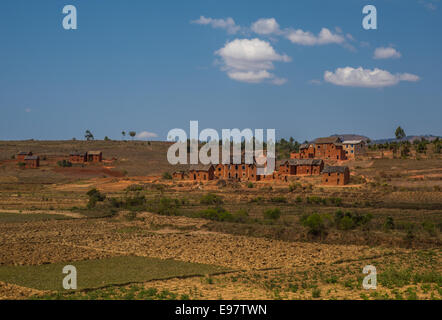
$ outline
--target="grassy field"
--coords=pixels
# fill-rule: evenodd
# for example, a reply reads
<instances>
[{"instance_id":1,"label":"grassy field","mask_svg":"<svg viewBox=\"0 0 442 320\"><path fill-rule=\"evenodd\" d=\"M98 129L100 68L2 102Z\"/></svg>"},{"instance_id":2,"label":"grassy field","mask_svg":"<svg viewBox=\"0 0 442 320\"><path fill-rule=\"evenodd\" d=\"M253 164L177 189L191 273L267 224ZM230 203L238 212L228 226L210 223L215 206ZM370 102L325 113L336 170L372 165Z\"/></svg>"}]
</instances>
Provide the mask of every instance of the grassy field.
<instances>
[{"instance_id":1,"label":"grassy field","mask_svg":"<svg viewBox=\"0 0 442 320\"><path fill-rule=\"evenodd\" d=\"M38 213L32 214L1 212L0 213L0 223L20 223L38 221L57 220L66 219L70 219L70 217L58 214L48 214Z\"/></svg>"},{"instance_id":2,"label":"grassy field","mask_svg":"<svg viewBox=\"0 0 442 320\"><path fill-rule=\"evenodd\" d=\"M66 275L61 272L65 265L73 265L77 268L78 286L78 290L85 289L98 288L113 285L118 285L177 277L181 277L197 275L203 276L227 271L226 268L204 264L190 263L172 260L163 260L154 258L130 256L123 256L97 260L91 260L39 265L35 266L0 266L0 281L16 284L21 286L43 290L56 290L60 291L64 290L62 286L62 280Z\"/></svg>"}]
</instances>

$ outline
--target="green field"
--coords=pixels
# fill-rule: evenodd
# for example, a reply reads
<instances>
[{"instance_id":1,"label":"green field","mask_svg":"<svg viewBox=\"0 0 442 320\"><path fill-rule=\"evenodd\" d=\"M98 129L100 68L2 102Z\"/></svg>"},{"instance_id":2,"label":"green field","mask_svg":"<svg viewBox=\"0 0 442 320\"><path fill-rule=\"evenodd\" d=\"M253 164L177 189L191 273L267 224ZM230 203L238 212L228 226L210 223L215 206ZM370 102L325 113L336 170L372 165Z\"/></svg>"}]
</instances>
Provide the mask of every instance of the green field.
<instances>
[{"instance_id":1,"label":"green field","mask_svg":"<svg viewBox=\"0 0 442 320\"><path fill-rule=\"evenodd\" d=\"M63 215L57 214L42 214L38 213L34 214L14 213L10 213L0 212L0 223L11 223L16 222L20 223L27 222L41 221L50 220L56 220L71 219L71 218Z\"/></svg>"},{"instance_id":2,"label":"green field","mask_svg":"<svg viewBox=\"0 0 442 320\"><path fill-rule=\"evenodd\" d=\"M0 281L1 281L35 289L64 291L62 284L63 278L67 275L62 273L62 270L65 265L72 265L76 267L77 273L77 284L78 290L104 287L112 285L118 285L164 279L176 277L199 275L201 276L225 272L227 269L222 267L210 265L184 262L172 260L163 260L155 258L128 256L123 256L97 260L91 260L31 266L0 266Z\"/></svg>"}]
</instances>

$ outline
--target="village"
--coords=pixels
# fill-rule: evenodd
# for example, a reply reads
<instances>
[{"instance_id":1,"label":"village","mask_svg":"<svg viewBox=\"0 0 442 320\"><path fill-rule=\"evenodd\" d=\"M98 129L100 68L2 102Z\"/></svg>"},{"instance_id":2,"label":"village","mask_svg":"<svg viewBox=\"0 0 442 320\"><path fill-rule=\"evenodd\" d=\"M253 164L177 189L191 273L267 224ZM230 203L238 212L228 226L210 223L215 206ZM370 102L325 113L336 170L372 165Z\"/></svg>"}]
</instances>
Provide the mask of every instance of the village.
<instances>
[{"instance_id":1,"label":"village","mask_svg":"<svg viewBox=\"0 0 442 320\"><path fill-rule=\"evenodd\" d=\"M231 180L245 182L270 181L276 181L288 182L290 176L321 176L321 184L339 186L348 184L350 180L350 168L344 164L349 160L353 160L366 154L366 142L362 140L349 140L343 141L338 137L318 138L311 143L302 144L297 152L292 152L289 159L283 159L275 161L275 170L270 174L259 174L258 170L259 166L255 157L252 164L245 163L243 151L241 164L233 164L232 160L229 164L189 165L187 169L176 170L171 176L177 180L185 180L202 182L214 180ZM66 166L92 164L98 164L108 160L103 160L103 151L91 151L83 152L73 151L68 156L57 162L61 166ZM30 151L19 151L15 158L20 168L31 169L39 168L41 157Z\"/></svg>"},{"instance_id":2,"label":"village","mask_svg":"<svg viewBox=\"0 0 442 320\"><path fill-rule=\"evenodd\" d=\"M290 154L290 159L284 159L276 161L276 166L275 170L272 174L266 175L258 174L258 169L259 165L254 158L254 163L250 164L245 163L243 155L242 163L238 164L193 165L190 165L187 170L181 170L173 172L173 178L181 180L206 181L218 179L231 179L239 181L249 181L253 182L278 180L287 182L290 176L322 176L322 184L339 186L348 184L350 180L350 171L348 166L343 165L348 160L353 160L366 154L366 142L363 140L351 140L343 141L338 137L325 137L323 138L318 138L311 143L301 145L298 152Z\"/></svg>"}]
</instances>

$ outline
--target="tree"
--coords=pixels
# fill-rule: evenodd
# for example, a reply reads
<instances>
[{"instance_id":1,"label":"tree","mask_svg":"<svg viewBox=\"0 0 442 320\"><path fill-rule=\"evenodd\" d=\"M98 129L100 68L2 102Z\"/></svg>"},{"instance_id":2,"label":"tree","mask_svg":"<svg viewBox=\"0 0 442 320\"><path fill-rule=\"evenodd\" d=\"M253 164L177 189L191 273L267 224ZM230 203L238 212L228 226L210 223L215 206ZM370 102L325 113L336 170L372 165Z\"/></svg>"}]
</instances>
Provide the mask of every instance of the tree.
<instances>
[{"instance_id":1,"label":"tree","mask_svg":"<svg viewBox=\"0 0 442 320\"><path fill-rule=\"evenodd\" d=\"M90 130L86 130L85 133L85 138L87 141L94 140L94 137Z\"/></svg>"},{"instance_id":2,"label":"tree","mask_svg":"<svg viewBox=\"0 0 442 320\"><path fill-rule=\"evenodd\" d=\"M126 135L126 132L124 131L121 132L121 133L123 137L123 141Z\"/></svg>"},{"instance_id":3,"label":"tree","mask_svg":"<svg viewBox=\"0 0 442 320\"><path fill-rule=\"evenodd\" d=\"M399 126L396 130L395 133L396 139L400 140L406 137L405 131Z\"/></svg>"},{"instance_id":4,"label":"tree","mask_svg":"<svg viewBox=\"0 0 442 320\"><path fill-rule=\"evenodd\" d=\"M130 131L129 133L130 137L131 135L132 141L133 139L136 135L136 132L134 131Z\"/></svg>"}]
</instances>

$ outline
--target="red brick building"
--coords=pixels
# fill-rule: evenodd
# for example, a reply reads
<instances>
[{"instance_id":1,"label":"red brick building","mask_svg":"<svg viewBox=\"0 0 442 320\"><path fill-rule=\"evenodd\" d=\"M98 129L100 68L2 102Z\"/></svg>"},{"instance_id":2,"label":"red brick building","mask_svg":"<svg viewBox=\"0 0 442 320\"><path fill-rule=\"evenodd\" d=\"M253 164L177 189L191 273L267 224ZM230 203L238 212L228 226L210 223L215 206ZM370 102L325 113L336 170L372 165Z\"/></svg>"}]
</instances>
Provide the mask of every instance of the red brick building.
<instances>
[{"instance_id":1,"label":"red brick building","mask_svg":"<svg viewBox=\"0 0 442 320\"><path fill-rule=\"evenodd\" d=\"M297 153L291 153L290 156L291 159L310 159L315 158L315 148L314 144L302 144L300 147L299 152Z\"/></svg>"},{"instance_id":2,"label":"red brick building","mask_svg":"<svg viewBox=\"0 0 442 320\"><path fill-rule=\"evenodd\" d=\"M342 145L342 140L338 137L327 137L325 138L319 138L315 140L315 158L334 160L346 160L345 152Z\"/></svg>"},{"instance_id":3,"label":"red brick building","mask_svg":"<svg viewBox=\"0 0 442 320\"><path fill-rule=\"evenodd\" d=\"M213 180L215 176L214 173L215 169L213 165L204 165L200 164L198 165L191 165L189 171L189 178L190 180L199 181L206 181Z\"/></svg>"},{"instance_id":4,"label":"red brick building","mask_svg":"<svg viewBox=\"0 0 442 320\"><path fill-rule=\"evenodd\" d=\"M87 157L86 153L72 152L69 156L69 161L72 163L85 163L87 161Z\"/></svg>"},{"instance_id":5,"label":"red brick building","mask_svg":"<svg viewBox=\"0 0 442 320\"><path fill-rule=\"evenodd\" d=\"M35 156L31 155L33 156L27 156L24 158L25 168L38 168L40 164L40 160L39 156Z\"/></svg>"},{"instance_id":6,"label":"red brick building","mask_svg":"<svg viewBox=\"0 0 442 320\"><path fill-rule=\"evenodd\" d=\"M345 185L349 183L350 177L350 172L348 167L346 166L326 166L322 172L322 183L326 185Z\"/></svg>"},{"instance_id":7,"label":"red brick building","mask_svg":"<svg viewBox=\"0 0 442 320\"><path fill-rule=\"evenodd\" d=\"M177 171L172 174L173 179L182 180L186 180L184 179L188 178L188 175L186 171L182 170L183 171Z\"/></svg>"},{"instance_id":8,"label":"red brick building","mask_svg":"<svg viewBox=\"0 0 442 320\"><path fill-rule=\"evenodd\" d=\"M278 173L281 175L319 175L324 167L324 163L322 159L290 159L288 160L282 161L279 167Z\"/></svg>"},{"instance_id":9,"label":"red brick building","mask_svg":"<svg viewBox=\"0 0 442 320\"><path fill-rule=\"evenodd\" d=\"M26 152L20 151L22 152L18 152L16 156L16 160L20 162L24 162L25 158L25 157L30 156L34 155L33 154L32 152Z\"/></svg>"},{"instance_id":10,"label":"red brick building","mask_svg":"<svg viewBox=\"0 0 442 320\"><path fill-rule=\"evenodd\" d=\"M100 151L88 151L87 154L87 162L102 162L102 152Z\"/></svg>"},{"instance_id":11,"label":"red brick building","mask_svg":"<svg viewBox=\"0 0 442 320\"><path fill-rule=\"evenodd\" d=\"M295 159L312 159L314 158L328 160L346 160L346 153L344 149L342 144L342 140L338 137L327 137L316 139L313 144L302 144L298 153L291 153L290 158Z\"/></svg>"}]
</instances>

